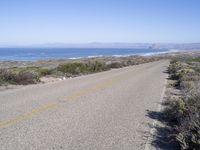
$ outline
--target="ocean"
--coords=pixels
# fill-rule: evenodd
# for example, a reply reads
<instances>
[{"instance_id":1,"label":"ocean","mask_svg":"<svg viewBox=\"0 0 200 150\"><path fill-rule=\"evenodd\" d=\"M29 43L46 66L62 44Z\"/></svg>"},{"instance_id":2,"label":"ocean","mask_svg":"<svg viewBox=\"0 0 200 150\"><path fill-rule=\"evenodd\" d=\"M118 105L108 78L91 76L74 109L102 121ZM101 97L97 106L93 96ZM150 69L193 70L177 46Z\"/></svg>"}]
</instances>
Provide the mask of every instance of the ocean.
<instances>
[{"instance_id":1,"label":"ocean","mask_svg":"<svg viewBox=\"0 0 200 150\"><path fill-rule=\"evenodd\" d=\"M170 52L170 50L164 49L145 49L125 48L0 48L0 61L4 60L23 61L35 61L39 60L60 59L70 59L87 58L103 56L112 56L119 57L135 55L145 56L159 54L166 53Z\"/></svg>"}]
</instances>

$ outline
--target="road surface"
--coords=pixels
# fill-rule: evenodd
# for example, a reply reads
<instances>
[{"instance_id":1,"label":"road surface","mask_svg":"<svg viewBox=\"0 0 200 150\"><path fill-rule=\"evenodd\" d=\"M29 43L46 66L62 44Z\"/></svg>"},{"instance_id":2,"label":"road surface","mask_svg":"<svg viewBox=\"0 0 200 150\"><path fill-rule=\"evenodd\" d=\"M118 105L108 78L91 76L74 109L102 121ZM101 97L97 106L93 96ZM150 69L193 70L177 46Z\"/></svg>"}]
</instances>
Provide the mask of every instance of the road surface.
<instances>
[{"instance_id":1,"label":"road surface","mask_svg":"<svg viewBox=\"0 0 200 150\"><path fill-rule=\"evenodd\" d=\"M27 150L31 149L36 150L56 149L73 150L137 150L144 149L147 141L147 136L150 130L149 124L154 121L147 116L147 110L156 110L161 99L161 95L167 75L164 72L169 63L168 59L160 61L108 71L69 79L53 83L26 86L22 88L0 92L0 150Z\"/></svg>"}]
</instances>

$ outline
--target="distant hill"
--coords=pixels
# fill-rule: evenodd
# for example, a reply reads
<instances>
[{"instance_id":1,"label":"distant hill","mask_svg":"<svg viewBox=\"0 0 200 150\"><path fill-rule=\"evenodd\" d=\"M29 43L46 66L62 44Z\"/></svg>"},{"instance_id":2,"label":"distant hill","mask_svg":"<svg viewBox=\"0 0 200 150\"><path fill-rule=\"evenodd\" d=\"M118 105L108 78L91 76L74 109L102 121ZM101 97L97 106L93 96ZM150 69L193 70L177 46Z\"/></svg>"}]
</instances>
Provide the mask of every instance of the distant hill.
<instances>
[{"instance_id":1,"label":"distant hill","mask_svg":"<svg viewBox=\"0 0 200 150\"><path fill-rule=\"evenodd\" d=\"M94 43L78 44L73 44L57 43L53 43L41 45L38 47L55 47L72 48L145 48L162 49L182 49L180 50L188 49L192 49L190 50L196 49L200 49L200 43L182 43L184 44L178 43L122 43L118 42L114 43L108 43L92 42Z\"/></svg>"},{"instance_id":2,"label":"distant hill","mask_svg":"<svg viewBox=\"0 0 200 150\"><path fill-rule=\"evenodd\" d=\"M3 47L15 47L28 48L26 47L35 48L137 48L161 49L173 49L188 50L192 50L199 49L200 51L200 43L122 43L118 42L112 43L108 43L95 42L91 43L87 43L81 44L83 43L75 44L57 43L50 43L34 45L25 45L27 46L20 45L14 46L16 45L8 46L0 46Z\"/></svg>"}]
</instances>

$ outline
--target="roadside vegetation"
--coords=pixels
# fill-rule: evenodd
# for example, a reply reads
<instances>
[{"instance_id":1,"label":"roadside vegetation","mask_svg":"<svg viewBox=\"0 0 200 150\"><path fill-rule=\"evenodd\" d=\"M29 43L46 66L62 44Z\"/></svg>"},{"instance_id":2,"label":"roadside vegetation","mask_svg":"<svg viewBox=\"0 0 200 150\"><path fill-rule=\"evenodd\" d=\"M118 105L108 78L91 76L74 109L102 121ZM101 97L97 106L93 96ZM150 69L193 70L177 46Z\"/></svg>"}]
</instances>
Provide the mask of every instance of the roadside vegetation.
<instances>
[{"instance_id":1,"label":"roadside vegetation","mask_svg":"<svg viewBox=\"0 0 200 150\"><path fill-rule=\"evenodd\" d=\"M48 60L47 62L43 62L40 64L45 64L46 66L45 67L36 65L23 66L17 67L19 66L5 67L6 68L1 67L0 70L0 86L2 85L6 85L11 84L20 85L35 84L41 81L41 77L53 77L57 78L68 77L72 77L99 72L109 70L113 68L119 68L128 66L132 65L136 65L149 62L155 61L160 59L162 58L156 57L126 57L122 58L97 58L93 59L79 60L68 62L64 62L57 63L57 65L52 67L52 66L47 67Z\"/></svg>"},{"instance_id":2,"label":"roadside vegetation","mask_svg":"<svg viewBox=\"0 0 200 150\"><path fill-rule=\"evenodd\" d=\"M165 118L172 129L172 135L174 135L175 139L179 145L181 149L186 150L186 149L191 150L200 150L200 57L196 58L192 58L188 57L189 58L177 58L172 60L168 69L170 76L171 80L176 81L172 85L174 89L178 89L180 91L180 95L177 96L171 95L166 98L168 99L165 103L166 107L164 113Z\"/></svg>"},{"instance_id":3,"label":"roadside vegetation","mask_svg":"<svg viewBox=\"0 0 200 150\"><path fill-rule=\"evenodd\" d=\"M12 70L8 69L0 69L0 85L14 84L25 85L30 84L34 84L40 81L38 74L34 73L35 72L26 71L22 71L16 72Z\"/></svg>"},{"instance_id":4,"label":"roadside vegetation","mask_svg":"<svg viewBox=\"0 0 200 150\"><path fill-rule=\"evenodd\" d=\"M94 62L82 63L78 62L72 63L63 64L58 66L57 71L59 71L65 74L65 76L69 77L72 76L77 76L77 75L93 73L98 72L105 71L110 69L110 67L104 63L96 61Z\"/></svg>"}]
</instances>

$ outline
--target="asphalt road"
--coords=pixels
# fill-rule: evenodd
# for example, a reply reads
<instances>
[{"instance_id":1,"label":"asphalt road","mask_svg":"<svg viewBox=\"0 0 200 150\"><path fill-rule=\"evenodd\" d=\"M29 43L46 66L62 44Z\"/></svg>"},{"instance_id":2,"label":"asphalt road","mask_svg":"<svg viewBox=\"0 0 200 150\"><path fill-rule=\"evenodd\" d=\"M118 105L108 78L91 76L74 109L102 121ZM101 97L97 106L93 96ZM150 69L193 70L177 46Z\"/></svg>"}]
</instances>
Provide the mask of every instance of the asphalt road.
<instances>
[{"instance_id":1,"label":"asphalt road","mask_svg":"<svg viewBox=\"0 0 200 150\"><path fill-rule=\"evenodd\" d=\"M60 149L69 150L137 150L144 149L147 141L147 136L150 130L149 124L154 121L147 116L147 110L155 111L161 99L161 94L165 85L164 84L167 76L164 72L169 63L168 59L160 61L108 71L79 77L53 83L26 86L22 88L0 92L0 150L27 150L31 149L46 150Z\"/></svg>"}]
</instances>

